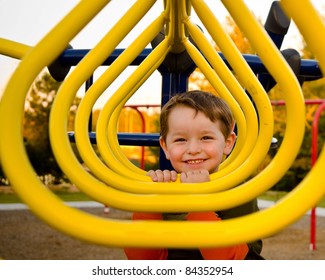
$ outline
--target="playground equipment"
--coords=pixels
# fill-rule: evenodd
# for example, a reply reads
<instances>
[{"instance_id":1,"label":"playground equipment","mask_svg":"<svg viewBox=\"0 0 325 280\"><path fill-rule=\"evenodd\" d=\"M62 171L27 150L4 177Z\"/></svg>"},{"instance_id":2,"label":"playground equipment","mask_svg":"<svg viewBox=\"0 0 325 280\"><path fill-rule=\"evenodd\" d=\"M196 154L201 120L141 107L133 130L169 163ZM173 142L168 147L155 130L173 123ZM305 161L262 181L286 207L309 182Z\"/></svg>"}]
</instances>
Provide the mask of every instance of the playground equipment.
<instances>
[{"instance_id":1,"label":"playground equipment","mask_svg":"<svg viewBox=\"0 0 325 280\"><path fill-rule=\"evenodd\" d=\"M234 207L250 200L272 187L284 174L297 156L304 134L304 102L299 82L294 74L295 66L290 67L277 48L281 43L277 39L275 44L271 38L275 34L274 30L267 33L256 21L243 1L221 1L252 44L260 60L258 66L264 68L273 80L257 77L247 61L238 51L211 11L203 0L165 0L163 11L131 45L117 56L104 73L88 90L77 111L75 138L80 153L93 175L84 170L72 151L66 125L69 108L78 89L90 77L97 67L105 63L120 42L146 13L156 1L152 0L138 0L101 41L80 60L73 71L64 80L53 105L50 121L50 134L53 151L61 168L78 188L94 199L106 205L129 211L165 212L212 211ZM67 48L72 38L110 1L98 1L86 0L81 2L34 47L30 48L1 38L0 53L21 58L21 62L8 84L1 101L0 120L2 135L0 145L1 164L14 189L37 216L55 228L76 238L107 246L150 247L160 246L180 248L222 246L251 241L271 235L292 223L312 208L325 193L321 172L325 161L325 150L320 156L310 173L292 192L272 208L238 218L215 223L198 222L142 221L133 222L99 218L67 206L43 186L36 176L30 164L24 148L21 123L25 97L32 82L42 69L56 61L61 54L74 51ZM186 79L194 66L198 66L209 81L232 108L238 127L238 142L233 156L227 159L218 173L211 175L211 182L186 186L176 183L171 184L153 183L144 175L144 171L131 165L122 154L118 144L116 124L119 113L125 103L155 70L159 69L170 90L163 89L162 105L174 94L186 90ZM325 69L325 27L320 17L309 1L281 0L282 8L295 22L310 48L319 61L321 68ZM287 125L284 139L274 159L260 174L244 183L265 156L272 140L273 127L272 108L265 91L274 83L278 83L283 89L287 112ZM106 88L133 62L139 57L150 42L154 47L141 62L137 68L108 101L99 117L96 133L96 141L103 159L99 160L90 145L88 122L93 104ZM191 22L190 14L192 7L220 49L223 57L218 54L197 26ZM188 62L189 57L191 62L185 69L178 69L173 61ZM59 78L63 79L69 69L65 68L63 74L59 70ZM256 111L246 94L249 93L256 107ZM306 24L313 26L312 33Z\"/></svg>"}]
</instances>

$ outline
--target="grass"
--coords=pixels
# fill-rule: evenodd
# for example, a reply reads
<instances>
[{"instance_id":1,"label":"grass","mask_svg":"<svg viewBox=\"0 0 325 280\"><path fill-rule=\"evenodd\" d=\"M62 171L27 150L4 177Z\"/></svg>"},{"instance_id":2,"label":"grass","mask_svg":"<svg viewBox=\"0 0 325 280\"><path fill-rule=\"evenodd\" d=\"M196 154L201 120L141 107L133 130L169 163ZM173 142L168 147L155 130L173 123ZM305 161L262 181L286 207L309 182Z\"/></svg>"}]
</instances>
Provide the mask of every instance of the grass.
<instances>
[{"instance_id":1,"label":"grass","mask_svg":"<svg viewBox=\"0 0 325 280\"><path fill-rule=\"evenodd\" d=\"M282 198L287 195L287 192L281 191L267 191L266 193L260 196L259 195L259 199L267 200L272 201L277 201L281 199ZM325 208L325 195L319 202L317 205L317 207L320 207Z\"/></svg>"},{"instance_id":2,"label":"grass","mask_svg":"<svg viewBox=\"0 0 325 280\"><path fill-rule=\"evenodd\" d=\"M59 192L54 192L61 200L66 201L91 201L93 200L83 193L79 192L72 192L57 191ZM4 193L0 192L0 203L4 204L7 203L22 203L21 199L15 194L13 193Z\"/></svg>"},{"instance_id":3,"label":"grass","mask_svg":"<svg viewBox=\"0 0 325 280\"><path fill-rule=\"evenodd\" d=\"M4 204L7 203L21 203L21 201L19 197L17 195L13 194L1 193L0 191L0 203Z\"/></svg>"},{"instance_id":4,"label":"grass","mask_svg":"<svg viewBox=\"0 0 325 280\"><path fill-rule=\"evenodd\" d=\"M66 201L92 201L92 199L88 197L88 196L81 192L70 192L63 190L59 190L61 191L53 191L61 200ZM12 193L5 193L0 191L0 202L1 204L8 203L19 203L23 202L21 200L16 194ZM277 201L286 195L288 193L284 192L269 191L258 197L260 199L272 201ZM316 206L325 208L325 195L318 204L319 205Z\"/></svg>"}]
</instances>

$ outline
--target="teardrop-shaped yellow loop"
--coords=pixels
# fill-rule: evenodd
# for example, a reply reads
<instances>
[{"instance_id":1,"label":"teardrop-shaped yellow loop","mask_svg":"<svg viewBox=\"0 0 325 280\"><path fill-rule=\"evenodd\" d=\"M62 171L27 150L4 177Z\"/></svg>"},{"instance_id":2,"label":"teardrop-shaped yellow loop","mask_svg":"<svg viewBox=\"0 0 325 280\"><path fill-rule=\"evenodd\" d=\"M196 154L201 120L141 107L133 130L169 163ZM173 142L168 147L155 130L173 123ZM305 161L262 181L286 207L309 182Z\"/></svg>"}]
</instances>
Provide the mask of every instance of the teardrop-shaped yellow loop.
<instances>
[{"instance_id":1,"label":"teardrop-shaped yellow loop","mask_svg":"<svg viewBox=\"0 0 325 280\"><path fill-rule=\"evenodd\" d=\"M254 240L272 235L295 221L316 204L325 192L323 181L323 168L325 164L325 146L314 167L297 187L273 207L253 214L220 222L132 221L104 219L67 206L43 185L36 176L25 152L22 131L22 121L25 98L29 88L35 78L42 69L56 59L72 39L109 1L83 0L34 47L24 54L24 48L13 43L11 55L24 57L7 85L0 104L0 131L4 132L1 137L0 146L1 164L6 175L17 193L36 215L55 228L76 238L101 245L124 247L168 247L184 248L225 246ZM66 115L61 117L56 111L51 117L51 139L54 152L62 169L81 190L91 194L94 198L118 208L134 211L162 212L177 211L205 211L229 208L247 201L262 193L275 183L291 165L299 149L304 133L304 103L299 85L292 72L278 51L241 0L234 1L224 0L223 3L247 37L274 79L284 89L287 108L287 127L283 142L276 156L267 168L251 180L235 188L215 193L195 193L194 187L188 194L175 192L157 193L162 184L138 181L123 177L105 166L111 173L110 186L84 170L70 147L66 132ZM322 69L325 69L325 26L320 17L308 0L282 0L285 10L293 19L303 35L308 46L319 60ZM183 25L174 24L163 42L159 45L119 91L129 91L133 93L158 66L171 49L184 47L195 52L183 37L185 30ZM260 88L242 68L246 65L235 60L239 59L230 53L225 53L227 59L239 76L241 81L253 96ZM63 112L67 113L78 86L90 76L82 62L75 68L86 70L79 76L65 82L73 86L73 93L64 101ZM183 5L177 7L186 7L186 11L180 11L180 15L186 14L189 8L186 4L191 3L197 12L206 11L205 4L202 0L184 1ZM139 5L145 5L149 10L154 1L140 0L133 5L135 15L140 16L142 12ZM96 46L91 55L95 57L89 63L90 68L98 66L103 59ZM271 124L268 117L260 123L259 134L270 136L268 128ZM171 10L171 16L177 15L175 6L178 1L165 0L165 7ZM136 189L143 193L126 192L127 184L134 184ZM210 187L210 182L196 185L197 189ZM116 30L128 31L131 26L117 26ZM259 116L264 116L262 106L258 108ZM106 125L109 118L103 116L102 123ZM174 183L175 188L178 192L181 184ZM220 179L230 182L226 175ZM306 23L313 26L312 30L306 27ZM148 193L150 187L154 188L155 192ZM64 97L59 97L56 107ZM245 167L240 172L245 177ZM262 97L259 104L265 104ZM177 43L172 46L174 37Z\"/></svg>"}]
</instances>

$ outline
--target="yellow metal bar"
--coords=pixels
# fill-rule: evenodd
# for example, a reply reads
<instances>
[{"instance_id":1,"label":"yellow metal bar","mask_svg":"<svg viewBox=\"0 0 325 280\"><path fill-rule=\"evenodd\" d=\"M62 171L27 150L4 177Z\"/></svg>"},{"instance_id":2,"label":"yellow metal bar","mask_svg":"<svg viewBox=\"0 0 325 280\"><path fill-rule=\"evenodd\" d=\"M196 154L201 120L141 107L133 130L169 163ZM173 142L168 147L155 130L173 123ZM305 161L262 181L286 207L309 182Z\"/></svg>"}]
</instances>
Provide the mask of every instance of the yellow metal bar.
<instances>
[{"instance_id":1,"label":"yellow metal bar","mask_svg":"<svg viewBox=\"0 0 325 280\"><path fill-rule=\"evenodd\" d=\"M22 59L25 54L32 49L31 48L31 47L27 45L10 40L4 39L5 38L0 38L0 54L14 58L18 59Z\"/></svg>"},{"instance_id":2,"label":"yellow metal bar","mask_svg":"<svg viewBox=\"0 0 325 280\"><path fill-rule=\"evenodd\" d=\"M166 34L170 39L171 47L172 47L171 52L174 53L180 53L184 51L184 47L182 43L183 38L184 34L182 31L181 25L180 14L181 6L181 2L186 0L182 0L178 1L174 1L172 5L170 7L170 20L167 25Z\"/></svg>"},{"instance_id":3,"label":"yellow metal bar","mask_svg":"<svg viewBox=\"0 0 325 280\"><path fill-rule=\"evenodd\" d=\"M136 180L148 181L149 178L143 175L139 177L138 174L135 174L129 170L125 170L119 161L122 158L115 158L114 156L118 156L117 154L119 149L116 138L108 137L113 140L111 140L111 146L115 148L115 153L111 154L110 152L110 147L106 141L106 135L105 137L106 130L101 134L101 130L98 124L98 135L102 135L102 142L103 147L101 150L102 156L106 159L106 163L113 168L115 172L119 173L125 177L126 176ZM95 173L100 170L102 170L100 173L100 178L110 178L111 181L112 176L110 172L105 172L105 168L98 168L93 171ZM161 192L161 190L157 190L157 188L163 188L163 193L167 192L169 188L163 185L162 186L154 185L153 187L149 187L150 189L145 188L147 192L151 192L156 191ZM105 121L101 127L106 129L109 116L111 113L106 114ZM124 187L123 190L133 191L131 190L138 185L126 185L127 188ZM116 104L110 105L112 109L116 107L114 106L119 106L121 109L121 102L118 97ZM191 189L184 190L184 188L180 185L179 187L182 193L188 192L192 192ZM116 128L109 127L110 134L115 135ZM173 193L178 193L176 186L172 186L170 192ZM212 190L213 183L209 185L207 189L208 192L215 190L215 186ZM143 192L144 186L134 191L138 192ZM117 121L116 119L110 122L116 125ZM95 162L95 156L93 153L92 162ZM205 192L206 190L201 188L199 192ZM104 182L114 184L110 181L104 180L106 181ZM244 132L244 126L242 130Z\"/></svg>"}]
</instances>

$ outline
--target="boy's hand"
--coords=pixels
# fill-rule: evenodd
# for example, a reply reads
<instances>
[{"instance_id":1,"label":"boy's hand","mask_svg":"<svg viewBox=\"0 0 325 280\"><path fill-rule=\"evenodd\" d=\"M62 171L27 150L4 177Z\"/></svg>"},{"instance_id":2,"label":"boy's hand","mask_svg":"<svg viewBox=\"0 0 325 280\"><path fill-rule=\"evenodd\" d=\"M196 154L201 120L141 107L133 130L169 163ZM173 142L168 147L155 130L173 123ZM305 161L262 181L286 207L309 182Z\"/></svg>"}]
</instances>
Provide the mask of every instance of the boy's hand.
<instances>
[{"instance_id":1,"label":"boy's hand","mask_svg":"<svg viewBox=\"0 0 325 280\"><path fill-rule=\"evenodd\" d=\"M153 182L175 182L177 179L177 175L176 171L172 170L173 171L167 170L163 170L165 171L159 170L151 170L147 172L147 176L150 176Z\"/></svg>"},{"instance_id":2,"label":"boy's hand","mask_svg":"<svg viewBox=\"0 0 325 280\"><path fill-rule=\"evenodd\" d=\"M180 176L180 181L183 183L194 183L209 182L210 180L209 172L206 170L196 170L198 171L194 171L182 172Z\"/></svg>"}]
</instances>

